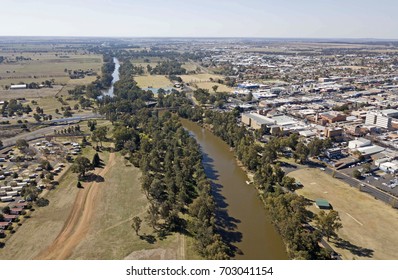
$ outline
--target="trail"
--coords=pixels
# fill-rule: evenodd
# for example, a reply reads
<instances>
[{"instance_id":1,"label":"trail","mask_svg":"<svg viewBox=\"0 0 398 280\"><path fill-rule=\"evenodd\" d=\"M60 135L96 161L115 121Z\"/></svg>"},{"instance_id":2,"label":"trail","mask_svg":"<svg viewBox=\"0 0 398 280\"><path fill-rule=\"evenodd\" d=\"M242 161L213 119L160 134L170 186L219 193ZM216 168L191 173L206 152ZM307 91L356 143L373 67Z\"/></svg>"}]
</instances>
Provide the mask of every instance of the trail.
<instances>
[{"instance_id":1,"label":"trail","mask_svg":"<svg viewBox=\"0 0 398 280\"><path fill-rule=\"evenodd\" d=\"M80 191L76 197L72 210L62 230L52 244L36 256L35 259L53 260L63 260L68 258L72 255L73 251L85 236L89 229L90 222L94 213L95 205L101 185L97 182L93 182L86 186ZM106 174L115 163L115 154L111 152L106 167L97 174L104 177Z\"/></svg>"}]
</instances>

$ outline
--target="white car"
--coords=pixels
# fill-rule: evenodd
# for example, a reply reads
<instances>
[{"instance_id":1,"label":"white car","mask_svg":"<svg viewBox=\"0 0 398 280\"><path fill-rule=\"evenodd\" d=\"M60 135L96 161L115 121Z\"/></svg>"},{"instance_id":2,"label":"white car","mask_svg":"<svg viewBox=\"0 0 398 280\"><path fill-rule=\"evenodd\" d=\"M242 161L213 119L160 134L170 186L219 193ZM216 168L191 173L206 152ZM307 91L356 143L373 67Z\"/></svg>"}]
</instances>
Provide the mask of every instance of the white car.
<instances>
[{"instance_id":1,"label":"white car","mask_svg":"<svg viewBox=\"0 0 398 280\"><path fill-rule=\"evenodd\" d=\"M321 171L325 171L325 168L321 167L320 169Z\"/></svg>"}]
</instances>

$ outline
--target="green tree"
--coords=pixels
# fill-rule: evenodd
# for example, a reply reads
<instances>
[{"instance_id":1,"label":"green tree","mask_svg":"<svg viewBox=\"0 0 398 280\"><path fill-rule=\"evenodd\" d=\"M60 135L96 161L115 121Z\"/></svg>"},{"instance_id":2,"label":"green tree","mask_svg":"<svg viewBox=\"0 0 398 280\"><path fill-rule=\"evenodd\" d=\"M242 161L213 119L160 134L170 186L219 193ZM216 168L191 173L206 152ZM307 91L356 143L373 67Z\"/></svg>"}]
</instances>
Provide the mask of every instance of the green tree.
<instances>
[{"instance_id":1,"label":"green tree","mask_svg":"<svg viewBox=\"0 0 398 280\"><path fill-rule=\"evenodd\" d=\"M104 140L105 142L107 138L106 138L108 130L108 128L106 127L100 127L96 129L92 132L92 137L93 141L98 142L100 142L101 147L102 147L102 143Z\"/></svg>"},{"instance_id":2,"label":"green tree","mask_svg":"<svg viewBox=\"0 0 398 280\"><path fill-rule=\"evenodd\" d=\"M141 228L142 219L137 216L136 215L133 219L133 221L132 225L131 225L135 232L138 237L139 235L139 231Z\"/></svg>"},{"instance_id":3,"label":"green tree","mask_svg":"<svg viewBox=\"0 0 398 280\"><path fill-rule=\"evenodd\" d=\"M95 167L99 167L101 163L101 160L98 153L95 153L92 160L92 166Z\"/></svg>"},{"instance_id":4,"label":"green tree","mask_svg":"<svg viewBox=\"0 0 398 280\"><path fill-rule=\"evenodd\" d=\"M315 222L317 227L318 227L321 232L323 236L326 236L328 241L329 241L330 237L334 237L338 235L337 234L336 231L342 228L342 224L339 222L341 221L338 212L333 210L326 214L326 212L322 210L319 213L315 218Z\"/></svg>"},{"instance_id":5,"label":"green tree","mask_svg":"<svg viewBox=\"0 0 398 280\"><path fill-rule=\"evenodd\" d=\"M28 142L24 139L18 139L16 142L16 147L21 150L25 148L29 147L29 146Z\"/></svg>"},{"instance_id":6,"label":"green tree","mask_svg":"<svg viewBox=\"0 0 398 280\"><path fill-rule=\"evenodd\" d=\"M309 150L305 144L300 142L300 143L297 144L296 149L294 153L294 158L299 161L300 165L301 164L305 163L308 159L309 154Z\"/></svg>"},{"instance_id":7,"label":"green tree","mask_svg":"<svg viewBox=\"0 0 398 280\"><path fill-rule=\"evenodd\" d=\"M213 85L212 88L214 92L217 92L218 86L219 85Z\"/></svg>"},{"instance_id":8,"label":"green tree","mask_svg":"<svg viewBox=\"0 0 398 280\"><path fill-rule=\"evenodd\" d=\"M77 188L82 188L82 185L80 181L78 181L77 184Z\"/></svg>"},{"instance_id":9,"label":"green tree","mask_svg":"<svg viewBox=\"0 0 398 280\"><path fill-rule=\"evenodd\" d=\"M363 176L362 175L360 171L358 170L354 170L352 174L354 178L359 179Z\"/></svg>"},{"instance_id":10,"label":"green tree","mask_svg":"<svg viewBox=\"0 0 398 280\"><path fill-rule=\"evenodd\" d=\"M89 159L83 156L78 156L74 161L73 165L71 167L72 172L75 173L79 173L79 177L84 177L86 173L87 172L93 169L93 167L91 164Z\"/></svg>"}]
</instances>

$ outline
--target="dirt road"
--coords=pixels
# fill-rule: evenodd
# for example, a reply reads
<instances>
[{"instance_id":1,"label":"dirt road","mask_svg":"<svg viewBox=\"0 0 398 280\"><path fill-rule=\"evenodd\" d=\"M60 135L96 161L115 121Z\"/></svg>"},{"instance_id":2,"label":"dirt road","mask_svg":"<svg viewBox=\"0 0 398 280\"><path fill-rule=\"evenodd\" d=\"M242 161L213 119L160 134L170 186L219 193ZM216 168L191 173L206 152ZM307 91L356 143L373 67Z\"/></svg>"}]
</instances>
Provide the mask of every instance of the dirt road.
<instances>
[{"instance_id":1,"label":"dirt road","mask_svg":"<svg viewBox=\"0 0 398 280\"><path fill-rule=\"evenodd\" d=\"M37 259L48 259L61 260L68 259L71 255L76 247L88 232L91 219L94 213L94 207L101 187L100 183L95 182L83 185L84 189L80 190L77 196L71 212L62 230L52 244L34 258ZM111 153L106 167L97 174L103 177L115 163L115 154Z\"/></svg>"}]
</instances>

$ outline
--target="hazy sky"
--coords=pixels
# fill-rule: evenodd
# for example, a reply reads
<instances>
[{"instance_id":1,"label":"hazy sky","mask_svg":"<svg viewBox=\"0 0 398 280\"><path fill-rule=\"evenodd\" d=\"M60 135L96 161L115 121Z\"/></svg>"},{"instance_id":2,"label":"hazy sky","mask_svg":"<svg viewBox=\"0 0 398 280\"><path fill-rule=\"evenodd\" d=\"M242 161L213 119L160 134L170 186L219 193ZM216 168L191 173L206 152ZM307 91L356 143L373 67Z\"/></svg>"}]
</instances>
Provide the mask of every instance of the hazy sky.
<instances>
[{"instance_id":1,"label":"hazy sky","mask_svg":"<svg viewBox=\"0 0 398 280\"><path fill-rule=\"evenodd\" d=\"M0 36L24 35L29 36L82 36L171 37L295 37L328 38L375 38L398 39L398 0L228 0L107 0L0 0Z\"/></svg>"}]
</instances>

